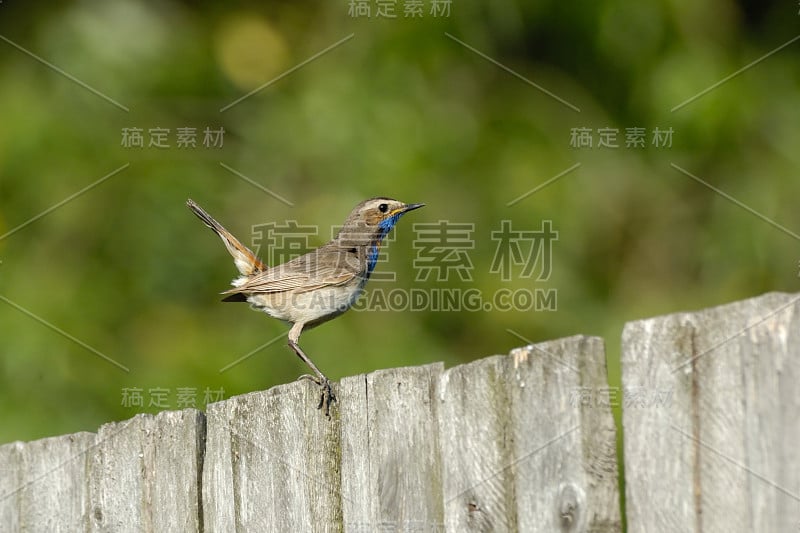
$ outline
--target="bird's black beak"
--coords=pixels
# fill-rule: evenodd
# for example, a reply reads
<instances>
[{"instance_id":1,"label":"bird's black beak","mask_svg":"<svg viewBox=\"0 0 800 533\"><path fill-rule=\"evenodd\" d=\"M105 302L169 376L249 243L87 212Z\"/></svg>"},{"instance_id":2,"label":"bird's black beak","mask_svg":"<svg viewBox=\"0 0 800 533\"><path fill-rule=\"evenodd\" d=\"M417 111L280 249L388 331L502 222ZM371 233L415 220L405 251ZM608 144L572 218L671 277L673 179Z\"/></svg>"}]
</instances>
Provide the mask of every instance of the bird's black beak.
<instances>
[{"instance_id":1,"label":"bird's black beak","mask_svg":"<svg viewBox=\"0 0 800 533\"><path fill-rule=\"evenodd\" d=\"M403 207L401 212L403 213L420 208L425 206L425 204L423 203L416 203L414 204L407 204Z\"/></svg>"},{"instance_id":2,"label":"bird's black beak","mask_svg":"<svg viewBox=\"0 0 800 533\"><path fill-rule=\"evenodd\" d=\"M385 215L386 218L401 215L407 212L424 206L426 204L419 203L415 204L405 204L401 206L394 209Z\"/></svg>"}]
</instances>

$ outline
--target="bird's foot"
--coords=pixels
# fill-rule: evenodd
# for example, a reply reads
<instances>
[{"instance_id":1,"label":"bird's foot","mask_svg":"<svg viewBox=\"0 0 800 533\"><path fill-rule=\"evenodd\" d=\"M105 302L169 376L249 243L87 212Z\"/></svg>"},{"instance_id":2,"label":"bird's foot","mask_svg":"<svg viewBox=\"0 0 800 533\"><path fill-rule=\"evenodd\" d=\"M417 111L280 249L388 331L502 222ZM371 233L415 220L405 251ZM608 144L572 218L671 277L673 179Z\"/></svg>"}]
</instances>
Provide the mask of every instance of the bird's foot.
<instances>
[{"instance_id":1,"label":"bird's foot","mask_svg":"<svg viewBox=\"0 0 800 533\"><path fill-rule=\"evenodd\" d=\"M330 405L337 401L333 389L332 383L324 376L313 376L309 374L304 374L299 377L298 380L309 380L318 385L321 389L321 397L317 409L322 409L324 406L324 412L326 417L330 418Z\"/></svg>"}]
</instances>

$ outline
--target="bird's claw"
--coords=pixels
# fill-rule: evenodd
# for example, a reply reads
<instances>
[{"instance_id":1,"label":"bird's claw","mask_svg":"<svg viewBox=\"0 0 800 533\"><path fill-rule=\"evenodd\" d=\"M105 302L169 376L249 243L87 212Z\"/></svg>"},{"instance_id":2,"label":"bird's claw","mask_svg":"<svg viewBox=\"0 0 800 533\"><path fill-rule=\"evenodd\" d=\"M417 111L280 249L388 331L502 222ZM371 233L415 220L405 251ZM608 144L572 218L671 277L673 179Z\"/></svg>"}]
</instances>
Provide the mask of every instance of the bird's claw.
<instances>
[{"instance_id":1,"label":"bird's claw","mask_svg":"<svg viewBox=\"0 0 800 533\"><path fill-rule=\"evenodd\" d=\"M318 403L317 409L321 409L324 407L325 416L330 418L330 404L336 401L336 397L334 394L332 385L330 381L326 378L321 385L322 391L319 404Z\"/></svg>"},{"instance_id":2,"label":"bird's claw","mask_svg":"<svg viewBox=\"0 0 800 533\"><path fill-rule=\"evenodd\" d=\"M298 380L308 380L313 382L321 388L321 397L317 409L321 409L324 407L325 416L330 418L330 405L337 401L333 390L332 383L325 376L318 377L307 374L299 376Z\"/></svg>"}]
</instances>

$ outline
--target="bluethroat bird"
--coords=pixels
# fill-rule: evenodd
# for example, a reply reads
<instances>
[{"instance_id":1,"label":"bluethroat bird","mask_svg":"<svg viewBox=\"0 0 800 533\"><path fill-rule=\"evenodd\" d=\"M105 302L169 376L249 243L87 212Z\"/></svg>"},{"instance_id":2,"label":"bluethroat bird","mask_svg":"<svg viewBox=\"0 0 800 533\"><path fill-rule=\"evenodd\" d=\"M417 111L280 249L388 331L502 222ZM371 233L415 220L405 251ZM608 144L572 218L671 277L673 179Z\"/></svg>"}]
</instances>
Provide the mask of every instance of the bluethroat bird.
<instances>
[{"instance_id":1,"label":"bluethroat bird","mask_svg":"<svg viewBox=\"0 0 800 533\"><path fill-rule=\"evenodd\" d=\"M351 307L358 298L376 265L381 242L404 214L425 204L408 204L388 198L379 197L362 201L351 211L338 234L333 239L315 250L276 266L268 266L190 198L186 206L221 238L241 275L232 282L233 288L222 293L226 296L223 301L245 301L270 316L291 324L288 336L288 345L315 374L305 374L299 379L309 379L321 387L321 397L318 409L324 406L327 417L331 402L335 400L330 380L324 375L298 345L301 332L339 316Z\"/></svg>"}]
</instances>

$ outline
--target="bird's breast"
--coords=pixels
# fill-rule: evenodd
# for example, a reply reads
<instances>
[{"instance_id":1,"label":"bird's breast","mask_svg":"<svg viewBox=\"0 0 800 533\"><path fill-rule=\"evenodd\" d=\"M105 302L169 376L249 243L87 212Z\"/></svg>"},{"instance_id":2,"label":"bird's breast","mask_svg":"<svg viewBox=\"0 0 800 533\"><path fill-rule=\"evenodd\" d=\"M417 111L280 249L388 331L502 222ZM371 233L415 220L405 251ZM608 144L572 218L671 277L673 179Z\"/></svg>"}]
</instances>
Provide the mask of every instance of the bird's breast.
<instances>
[{"instance_id":1,"label":"bird's breast","mask_svg":"<svg viewBox=\"0 0 800 533\"><path fill-rule=\"evenodd\" d=\"M324 287L304 292L287 291L283 292L252 294L248 296L248 301L255 307L272 317L292 323L318 323L342 314L352 306L361 294L366 278L357 275L351 282L344 285Z\"/></svg>"}]
</instances>

